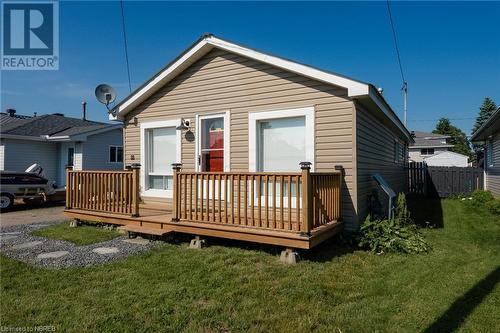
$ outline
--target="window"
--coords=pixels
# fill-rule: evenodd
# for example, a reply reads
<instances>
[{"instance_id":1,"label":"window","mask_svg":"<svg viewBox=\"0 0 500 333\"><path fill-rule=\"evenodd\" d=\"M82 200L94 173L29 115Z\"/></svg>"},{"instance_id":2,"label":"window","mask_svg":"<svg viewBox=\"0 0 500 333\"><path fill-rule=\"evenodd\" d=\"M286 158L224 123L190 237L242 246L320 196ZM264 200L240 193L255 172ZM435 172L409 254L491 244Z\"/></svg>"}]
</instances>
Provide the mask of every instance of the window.
<instances>
[{"instance_id":1,"label":"window","mask_svg":"<svg viewBox=\"0 0 500 333\"><path fill-rule=\"evenodd\" d=\"M313 163L312 169L314 166L314 107L304 107L295 109L250 113L249 116L249 171L286 172L296 172L300 171L299 162L307 161Z\"/></svg>"},{"instance_id":2,"label":"window","mask_svg":"<svg viewBox=\"0 0 500 333\"><path fill-rule=\"evenodd\" d=\"M69 147L67 151L67 166L74 166L74 147Z\"/></svg>"},{"instance_id":3,"label":"window","mask_svg":"<svg viewBox=\"0 0 500 333\"><path fill-rule=\"evenodd\" d=\"M300 117L284 118L258 121L257 132L258 150L258 171L284 172L297 171L299 168L299 163L306 160L305 143L305 116Z\"/></svg>"},{"instance_id":4,"label":"window","mask_svg":"<svg viewBox=\"0 0 500 333\"><path fill-rule=\"evenodd\" d=\"M121 146L110 146L109 149L109 162L112 163L123 163L123 147Z\"/></svg>"},{"instance_id":5,"label":"window","mask_svg":"<svg viewBox=\"0 0 500 333\"><path fill-rule=\"evenodd\" d=\"M433 155L434 153L434 148L422 148L421 151L421 155Z\"/></svg>"},{"instance_id":6,"label":"window","mask_svg":"<svg viewBox=\"0 0 500 333\"><path fill-rule=\"evenodd\" d=\"M148 189L161 190L172 190L173 186L172 163L176 163L176 145L177 139L175 127L170 127L168 128L154 128L148 130L148 142L147 155L148 163Z\"/></svg>"},{"instance_id":7,"label":"window","mask_svg":"<svg viewBox=\"0 0 500 333\"><path fill-rule=\"evenodd\" d=\"M493 167L494 165L493 146L493 140L492 142L491 140L487 142L486 153L487 168L488 167Z\"/></svg>"}]
</instances>

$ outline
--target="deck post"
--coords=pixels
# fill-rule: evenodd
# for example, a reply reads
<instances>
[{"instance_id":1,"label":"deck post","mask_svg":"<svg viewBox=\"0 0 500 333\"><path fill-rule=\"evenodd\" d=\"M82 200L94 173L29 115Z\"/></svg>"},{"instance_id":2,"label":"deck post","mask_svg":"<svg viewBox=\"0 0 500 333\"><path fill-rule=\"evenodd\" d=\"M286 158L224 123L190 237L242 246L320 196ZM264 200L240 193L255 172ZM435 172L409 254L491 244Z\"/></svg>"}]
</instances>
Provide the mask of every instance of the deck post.
<instances>
[{"instance_id":1,"label":"deck post","mask_svg":"<svg viewBox=\"0 0 500 333\"><path fill-rule=\"evenodd\" d=\"M140 196L139 175L140 167L141 165L137 163L133 163L130 167L132 170L132 181L133 185L132 190L133 190L132 197L132 217L139 217L139 206Z\"/></svg>"},{"instance_id":2,"label":"deck post","mask_svg":"<svg viewBox=\"0 0 500 333\"><path fill-rule=\"evenodd\" d=\"M339 220L342 220L342 201L343 197L342 196L342 192L343 180L345 175L345 171L342 165L335 165L334 168L336 171L340 171L340 175L339 194L339 216L340 216Z\"/></svg>"},{"instance_id":3,"label":"deck post","mask_svg":"<svg viewBox=\"0 0 500 333\"><path fill-rule=\"evenodd\" d=\"M172 164L173 172L173 197L172 218L172 222L177 222L180 220L179 203L179 195L180 195L178 179L178 172L180 172L182 167L182 163L174 163Z\"/></svg>"},{"instance_id":4,"label":"deck post","mask_svg":"<svg viewBox=\"0 0 500 333\"><path fill-rule=\"evenodd\" d=\"M300 166L302 171L302 182L303 186L302 201L303 226L303 231L308 234L312 230L313 222L313 218L312 195L312 184L310 174L311 162L300 162Z\"/></svg>"},{"instance_id":5,"label":"deck post","mask_svg":"<svg viewBox=\"0 0 500 333\"><path fill-rule=\"evenodd\" d=\"M73 184L73 180L70 176L70 171L74 170L72 165L66 165L66 184L65 203L65 209L71 209L72 197L73 192L72 191Z\"/></svg>"}]
</instances>

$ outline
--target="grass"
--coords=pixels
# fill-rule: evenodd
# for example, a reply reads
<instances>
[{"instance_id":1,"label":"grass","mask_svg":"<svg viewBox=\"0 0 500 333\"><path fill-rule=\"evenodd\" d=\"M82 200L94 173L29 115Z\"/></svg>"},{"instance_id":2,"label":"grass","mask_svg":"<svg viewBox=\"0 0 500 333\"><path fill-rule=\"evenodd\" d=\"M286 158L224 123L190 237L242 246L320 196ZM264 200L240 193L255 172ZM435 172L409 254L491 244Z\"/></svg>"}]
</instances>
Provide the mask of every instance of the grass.
<instances>
[{"instance_id":1,"label":"grass","mask_svg":"<svg viewBox=\"0 0 500 333\"><path fill-rule=\"evenodd\" d=\"M32 234L37 236L67 241L74 243L76 245L87 245L107 241L120 236L118 232L114 230L110 230L89 225L83 225L76 228L69 227L69 222L65 222L63 223L57 224L34 231Z\"/></svg>"},{"instance_id":2,"label":"grass","mask_svg":"<svg viewBox=\"0 0 500 333\"><path fill-rule=\"evenodd\" d=\"M497 217L457 200L446 200L432 210L426 205L418 205L420 211L432 211L431 222L439 222L444 228L427 229L425 233L433 247L433 252L421 255L377 255L343 246L330 242L311 252L296 266L285 266L277 261L278 249L271 247L254 247L247 244L221 241L201 251L187 249L186 243L164 245L149 253L131 257L124 261L89 268L67 269L55 271L36 268L0 256L1 280L0 312L2 326L54 325L57 331L72 332L92 331L109 332L183 331L188 332L312 332L446 332L455 330L461 332L500 332L500 284L500 221Z\"/></svg>"}]
</instances>

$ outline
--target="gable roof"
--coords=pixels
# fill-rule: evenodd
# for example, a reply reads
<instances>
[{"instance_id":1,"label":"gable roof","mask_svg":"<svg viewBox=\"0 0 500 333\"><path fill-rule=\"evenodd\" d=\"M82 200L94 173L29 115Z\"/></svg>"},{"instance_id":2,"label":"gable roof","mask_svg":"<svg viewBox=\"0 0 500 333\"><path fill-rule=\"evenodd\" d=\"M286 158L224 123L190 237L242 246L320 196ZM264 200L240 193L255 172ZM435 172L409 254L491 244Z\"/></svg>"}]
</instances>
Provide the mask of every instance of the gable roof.
<instances>
[{"instance_id":1,"label":"gable roof","mask_svg":"<svg viewBox=\"0 0 500 333\"><path fill-rule=\"evenodd\" d=\"M435 134L437 133L418 131L412 131L412 132L415 136L415 138L430 139L435 139L442 138L440 139L450 138L450 136L449 135Z\"/></svg>"},{"instance_id":2,"label":"gable roof","mask_svg":"<svg viewBox=\"0 0 500 333\"><path fill-rule=\"evenodd\" d=\"M14 138L14 137L31 139L36 140L72 140L73 137L83 135L86 137L77 139L85 140L87 136L99 133L103 131L112 130L120 127L120 125L85 120L57 115L44 115L36 117L22 116L15 115L13 116L2 112L0 115L0 136Z\"/></svg>"},{"instance_id":3,"label":"gable roof","mask_svg":"<svg viewBox=\"0 0 500 333\"><path fill-rule=\"evenodd\" d=\"M318 69L317 68L265 53L230 42L217 37L211 34L206 34L199 39L180 55L168 64L114 107L110 116L110 120L123 119L125 115L194 63L209 52L215 48L219 49L277 67L307 77L343 88L347 89L348 96L352 98L368 98L384 113L409 141L412 141L411 135L391 108L382 96L373 85L331 72Z\"/></svg>"},{"instance_id":4,"label":"gable roof","mask_svg":"<svg viewBox=\"0 0 500 333\"><path fill-rule=\"evenodd\" d=\"M500 107L496 112L491 115L482 125L479 129L478 129L472 134L471 141L482 141L486 140L489 136L494 134L495 133L500 132Z\"/></svg>"},{"instance_id":5,"label":"gable roof","mask_svg":"<svg viewBox=\"0 0 500 333\"><path fill-rule=\"evenodd\" d=\"M450 138L450 136L428 132L416 131L411 131L414 135L414 144L409 148L449 148L453 147L453 145L446 143L446 139ZM445 139L445 143L441 142Z\"/></svg>"},{"instance_id":6,"label":"gable roof","mask_svg":"<svg viewBox=\"0 0 500 333\"><path fill-rule=\"evenodd\" d=\"M445 156L454 155L452 156L462 157L467 159L470 158L466 155L465 155L451 151L443 151L445 152L440 152L425 158L425 160L431 159L442 158Z\"/></svg>"}]
</instances>

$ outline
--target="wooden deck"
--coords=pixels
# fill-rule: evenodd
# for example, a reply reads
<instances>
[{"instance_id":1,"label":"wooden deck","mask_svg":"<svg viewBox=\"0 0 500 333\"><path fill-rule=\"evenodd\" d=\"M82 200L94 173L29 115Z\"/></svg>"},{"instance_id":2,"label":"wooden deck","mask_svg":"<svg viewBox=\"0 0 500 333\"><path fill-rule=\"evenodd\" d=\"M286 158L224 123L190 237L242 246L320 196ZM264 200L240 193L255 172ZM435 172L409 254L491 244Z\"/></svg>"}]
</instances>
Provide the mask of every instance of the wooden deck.
<instances>
[{"instance_id":1,"label":"wooden deck","mask_svg":"<svg viewBox=\"0 0 500 333\"><path fill-rule=\"evenodd\" d=\"M227 225L215 223L205 223L184 221L172 222L172 210L154 208L153 209L147 208L141 205L139 211L139 217L134 217L127 215L105 212L101 212L76 209L69 209L65 210L65 215L71 218L89 221L108 223L122 226L126 226L123 230L151 235L163 235L174 232L205 236L216 237L275 245L294 248L309 249L329 238L341 231L342 227L342 222L334 221L314 230L309 234L299 233L292 231L278 231L271 229L263 229L240 225Z\"/></svg>"},{"instance_id":2,"label":"wooden deck","mask_svg":"<svg viewBox=\"0 0 500 333\"><path fill-rule=\"evenodd\" d=\"M340 219L340 200L341 176L340 172L324 173L310 173L307 168L300 173L215 173L174 171L174 184L172 209L165 204L139 204L138 169L118 172L72 171L68 172L67 208L64 214L71 218L115 224L122 226L125 231L161 236L173 232L238 240L276 245L292 248L309 249L341 231L343 225Z\"/></svg>"}]
</instances>

